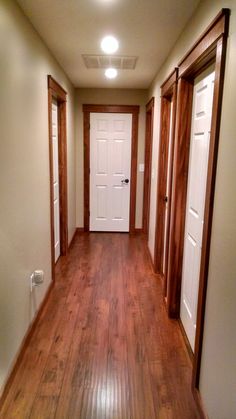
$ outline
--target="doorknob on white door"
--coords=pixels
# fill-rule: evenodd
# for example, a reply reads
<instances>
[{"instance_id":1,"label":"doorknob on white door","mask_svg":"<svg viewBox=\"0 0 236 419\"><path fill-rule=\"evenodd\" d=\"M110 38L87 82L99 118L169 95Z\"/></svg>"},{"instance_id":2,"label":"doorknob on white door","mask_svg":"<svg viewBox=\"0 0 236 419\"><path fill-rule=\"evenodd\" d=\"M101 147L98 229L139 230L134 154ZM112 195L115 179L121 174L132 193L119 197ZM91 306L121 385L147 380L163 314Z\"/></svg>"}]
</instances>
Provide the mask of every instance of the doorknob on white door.
<instances>
[{"instance_id":1,"label":"doorknob on white door","mask_svg":"<svg viewBox=\"0 0 236 419\"><path fill-rule=\"evenodd\" d=\"M129 183L129 179L125 178L127 179L122 179L121 182L123 184L128 184Z\"/></svg>"}]
</instances>

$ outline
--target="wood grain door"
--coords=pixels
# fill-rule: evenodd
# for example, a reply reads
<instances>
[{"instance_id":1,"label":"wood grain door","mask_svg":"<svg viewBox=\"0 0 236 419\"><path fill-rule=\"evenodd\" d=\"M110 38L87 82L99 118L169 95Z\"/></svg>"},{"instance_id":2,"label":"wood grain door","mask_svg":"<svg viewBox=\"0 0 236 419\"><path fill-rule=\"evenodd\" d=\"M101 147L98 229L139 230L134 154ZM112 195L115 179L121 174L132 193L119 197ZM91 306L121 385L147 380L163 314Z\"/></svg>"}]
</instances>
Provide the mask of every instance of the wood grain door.
<instances>
[{"instance_id":1,"label":"wood grain door","mask_svg":"<svg viewBox=\"0 0 236 419\"><path fill-rule=\"evenodd\" d=\"M208 159L213 96L214 82L215 73L211 69L211 74L200 76L195 80L193 98L192 126L191 131L190 153L186 212L183 266L180 314L181 320L192 348L194 350L198 296L202 241L202 234L203 230L205 201Z\"/></svg>"},{"instance_id":2,"label":"wood grain door","mask_svg":"<svg viewBox=\"0 0 236 419\"><path fill-rule=\"evenodd\" d=\"M106 113L91 113L90 116L90 231L112 231L129 232L130 197L130 182L131 160L131 146L132 118L132 114Z\"/></svg>"}]
</instances>

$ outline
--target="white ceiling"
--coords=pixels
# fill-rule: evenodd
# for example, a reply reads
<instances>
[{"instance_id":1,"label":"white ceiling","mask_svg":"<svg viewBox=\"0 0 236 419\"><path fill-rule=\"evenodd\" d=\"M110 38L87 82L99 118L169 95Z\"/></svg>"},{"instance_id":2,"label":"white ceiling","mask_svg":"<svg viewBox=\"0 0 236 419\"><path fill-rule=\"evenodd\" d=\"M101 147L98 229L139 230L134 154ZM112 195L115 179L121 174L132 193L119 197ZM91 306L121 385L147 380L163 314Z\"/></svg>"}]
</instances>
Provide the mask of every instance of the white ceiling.
<instances>
[{"instance_id":1,"label":"white ceiling","mask_svg":"<svg viewBox=\"0 0 236 419\"><path fill-rule=\"evenodd\" d=\"M76 88L77 87L148 88L158 70L164 61L200 0L17 0L22 9L60 64ZM107 80L104 76L104 69L87 69L82 58L82 54L102 54L100 47L100 41L106 34L113 34L119 41L120 45L117 55L132 56L139 56L135 70L120 70L116 80Z\"/></svg>"}]
</instances>

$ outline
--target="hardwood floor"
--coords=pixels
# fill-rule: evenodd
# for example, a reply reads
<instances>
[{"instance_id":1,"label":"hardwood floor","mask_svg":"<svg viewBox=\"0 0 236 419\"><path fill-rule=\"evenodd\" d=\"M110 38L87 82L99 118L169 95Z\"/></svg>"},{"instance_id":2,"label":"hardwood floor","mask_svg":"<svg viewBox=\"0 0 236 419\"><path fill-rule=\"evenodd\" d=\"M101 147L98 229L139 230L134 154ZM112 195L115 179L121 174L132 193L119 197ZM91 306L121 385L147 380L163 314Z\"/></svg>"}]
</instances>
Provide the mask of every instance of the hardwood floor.
<instances>
[{"instance_id":1,"label":"hardwood floor","mask_svg":"<svg viewBox=\"0 0 236 419\"><path fill-rule=\"evenodd\" d=\"M129 419L194 419L199 417L191 392L191 364L177 322L168 318L163 304L160 280L153 274L144 239L140 236L131 237L127 234L111 233L78 234L67 258L60 258L56 268L56 283L20 365L0 414L0 418L35 419Z\"/></svg>"}]
</instances>

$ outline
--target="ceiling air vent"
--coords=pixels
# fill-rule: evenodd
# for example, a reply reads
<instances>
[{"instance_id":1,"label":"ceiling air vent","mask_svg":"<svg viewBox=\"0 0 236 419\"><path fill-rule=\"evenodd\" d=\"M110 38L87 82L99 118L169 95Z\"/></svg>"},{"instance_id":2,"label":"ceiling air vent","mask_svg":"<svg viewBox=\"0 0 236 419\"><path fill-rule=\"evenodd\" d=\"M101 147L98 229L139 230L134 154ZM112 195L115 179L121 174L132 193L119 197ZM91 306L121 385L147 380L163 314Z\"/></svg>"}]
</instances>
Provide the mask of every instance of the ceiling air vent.
<instances>
[{"instance_id":1,"label":"ceiling air vent","mask_svg":"<svg viewBox=\"0 0 236 419\"><path fill-rule=\"evenodd\" d=\"M110 67L117 68L115 69L131 70L135 69L138 57L134 56L118 56L98 55L82 55L85 65L88 69L102 69Z\"/></svg>"}]
</instances>

